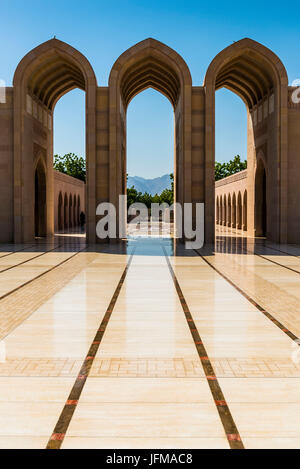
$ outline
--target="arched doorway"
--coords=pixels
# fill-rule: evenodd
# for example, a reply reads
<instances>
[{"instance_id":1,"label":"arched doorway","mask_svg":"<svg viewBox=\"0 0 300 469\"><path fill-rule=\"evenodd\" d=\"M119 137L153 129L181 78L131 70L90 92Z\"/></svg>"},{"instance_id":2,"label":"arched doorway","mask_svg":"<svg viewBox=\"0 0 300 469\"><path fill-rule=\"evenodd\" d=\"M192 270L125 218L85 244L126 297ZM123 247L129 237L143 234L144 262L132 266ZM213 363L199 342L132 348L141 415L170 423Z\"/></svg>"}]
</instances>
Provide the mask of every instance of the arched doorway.
<instances>
[{"instance_id":1,"label":"arched doorway","mask_svg":"<svg viewBox=\"0 0 300 469\"><path fill-rule=\"evenodd\" d=\"M74 228L78 227L77 226L77 221L76 217L77 213L76 206L77 198L76 200L76 195L74 195L73 198L73 218Z\"/></svg>"},{"instance_id":2,"label":"arched doorway","mask_svg":"<svg viewBox=\"0 0 300 469\"><path fill-rule=\"evenodd\" d=\"M237 229L242 229L242 199L241 192L238 192L237 203Z\"/></svg>"},{"instance_id":3,"label":"arched doorway","mask_svg":"<svg viewBox=\"0 0 300 469\"><path fill-rule=\"evenodd\" d=\"M70 193L69 198L69 228L70 230L73 226L73 222L72 215L73 214L72 209L72 196Z\"/></svg>"},{"instance_id":4,"label":"arched doorway","mask_svg":"<svg viewBox=\"0 0 300 469\"><path fill-rule=\"evenodd\" d=\"M243 230L246 231L247 231L247 190L245 190L243 198Z\"/></svg>"},{"instance_id":5,"label":"arched doorway","mask_svg":"<svg viewBox=\"0 0 300 469\"><path fill-rule=\"evenodd\" d=\"M216 204L216 223L218 226L219 222L220 216L220 211L219 198L217 195Z\"/></svg>"},{"instance_id":6,"label":"arched doorway","mask_svg":"<svg viewBox=\"0 0 300 469\"><path fill-rule=\"evenodd\" d=\"M255 214L255 174L256 156L260 147L264 147L269 177L278 180L278 168L280 168L280 182L269 188L269 198L273 201L269 215L274 222L268 229L268 238L274 241L281 242L287 242L287 179L286 175L287 167L287 91L288 81L286 71L281 61L273 52L262 45L250 39L246 38L231 45L218 54L211 63L207 71L204 84L206 92L205 96L206 110L205 122L206 134L206 169L205 182L206 226L207 240L213 241L214 237L213 227L210 220L214 219L212 212L215 206L214 198L215 126L215 91L221 88L226 88L239 96L245 104L247 109L247 134L248 138L247 153L248 166L247 171L247 183L248 187L247 200L248 209L247 216L247 228L250 235L254 235L261 230L256 225L257 218ZM239 228L242 224L242 220L238 221Z\"/></svg>"},{"instance_id":7,"label":"arched doorway","mask_svg":"<svg viewBox=\"0 0 300 469\"><path fill-rule=\"evenodd\" d=\"M64 226L63 219L63 199L61 191L59 194L58 203L58 228L59 232L62 232L63 230L63 224Z\"/></svg>"},{"instance_id":8,"label":"arched doorway","mask_svg":"<svg viewBox=\"0 0 300 469\"><path fill-rule=\"evenodd\" d=\"M139 179L135 179L137 187L131 179L131 176L141 177L140 181L146 184L148 179L159 178L164 175L164 181L169 184L170 189L172 178L169 176L174 174L174 112L169 100L161 93L151 88L142 91L132 99L128 106L127 112L126 155L126 173L128 176L127 184L129 191L133 184L138 191L147 192L147 189L139 188ZM150 235L157 233L165 236L169 236L173 229L172 223L163 222L162 217L158 222L156 215L154 220L153 212L148 224L145 219L142 224L136 225L134 218L132 216L128 218L127 236L132 236L134 232L142 230ZM144 200L149 210L151 199L146 196ZM171 197L171 193L167 203L172 204ZM162 190L158 189L156 194L160 195ZM129 192L129 200L132 199L131 192ZM170 218L174 215L171 212ZM156 195L152 192L152 196Z\"/></svg>"},{"instance_id":9,"label":"arched doorway","mask_svg":"<svg viewBox=\"0 0 300 469\"><path fill-rule=\"evenodd\" d=\"M266 170L262 159L259 159L257 166L255 180L255 214L256 236L260 236L264 237L267 236L267 181Z\"/></svg>"},{"instance_id":10,"label":"arched doorway","mask_svg":"<svg viewBox=\"0 0 300 469\"><path fill-rule=\"evenodd\" d=\"M87 233L88 241L95 242L96 238L96 137L96 105L97 81L93 70L87 59L78 51L69 45L56 39L51 39L32 50L22 59L17 68L13 79L14 91L14 242L26 242L32 240L35 232L34 201L35 193L34 184L30 184L30 175L34 168L31 155L41 151L46 155L45 164L47 169L53 167L53 115L56 104L60 98L73 89L78 88L86 92L86 150L87 172L87 195L85 199L87 203ZM54 180L53 171L47 171L46 192L46 231L49 235L54 234Z\"/></svg>"},{"instance_id":11,"label":"arched doorway","mask_svg":"<svg viewBox=\"0 0 300 469\"><path fill-rule=\"evenodd\" d=\"M231 196L229 193L228 197L228 201L227 218L227 226L230 227L231 227L231 213L232 209L231 204Z\"/></svg>"},{"instance_id":12,"label":"arched doorway","mask_svg":"<svg viewBox=\"0 0 300 469\"><path fill-rule=\"evenodd\" d=\"M68 228L68 197L66 193L65 192L64 201L64 230L67 230Z\"/></svg>"},{"instance_id":13,"label":"arched doorway","mask_svg":"<svg viewBox=\"0 0 300 469\"><path fill-rule=\"evenodd\" d=\"M226 195L224 195L223 212L223 220L222 224L223 226L227 226L227 199Z\"/></svg>"},{"instance_id":14,"label":"arched doorway","mask_svg":"<svg viewBox=\"0 0 300 469\"><path fill-rule=\"evenodd\" d=\"M42 237L46 236L47 232L46 221L47 214L46 199L46 174L44 166L40 159L36 167L34 180L35 192L34 212L35 234L36 237Z\"/></svg>"},{"instance_id":15,"label":"arched doorway","mask_svg":"<svg viewBox=\"0 0 300 469\"><path fill-rule=\"evenodd\" d=\"M126 230L126 218L125 213L119 213L119 195L126 193L126 116L128 105L135 96L147 88L152 88L168 98L173 107L175 119L174 172L174 179L175 201L181 204L197 200L197 185L192 183L191 158L191 116L192 82L189 70L183 59L174 50L154 39L150 38L137 44L122 54L112 68L109 80L110 125L109 146L109 161L110 201L117 209L117 215L123 223L122 229L124 237Z\"/></svg>"},{"instance_id":16,"label":"arched doorway","mask_svg":"<svg viewBox=\"0 0 300 469\"><path fill-rule=\"evenodd\" d=\"M232 227L235 228L236 228L236 206L237 202L236 199L236 195L237 194L233 193L232 204Z\"/></svg>"},{"instance_id":17,"label":"arched doorway","mask_svg":"<svg viewBox=\"0 0 300 469\"><path fill-rule=\"evenodd\" d=\"M81 205L81 200L79 195L78 194L77 205L77 222L78 226L80 225L80 221Z\"/></svg>"}]
</instances>

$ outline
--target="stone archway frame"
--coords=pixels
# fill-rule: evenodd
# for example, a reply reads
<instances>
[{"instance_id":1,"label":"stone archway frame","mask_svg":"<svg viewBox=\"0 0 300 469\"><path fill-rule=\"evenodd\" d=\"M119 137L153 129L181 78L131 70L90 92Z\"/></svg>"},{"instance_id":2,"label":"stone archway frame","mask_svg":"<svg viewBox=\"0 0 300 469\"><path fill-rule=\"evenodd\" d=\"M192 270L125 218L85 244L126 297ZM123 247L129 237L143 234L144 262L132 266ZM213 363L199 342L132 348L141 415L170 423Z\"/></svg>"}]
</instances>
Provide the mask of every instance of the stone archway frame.
<instances>
[{"instance_id":1,"label":"stone archway frame","mask_svg":"<svg viewBox=\"0 0 300 469\"><path fill-rule=\"evenodd\" d=\"M216 199L216 222L217 226L219 224L220 214L220 203L219 196L217 196Z\"/></svg>"},{"instance_id":2,"label":"stone archway frame","mask_svg":"<svg viewBox=\"0 0 300 469\"><path fill-rule=\"evenodd\" d=\"M36 156L34 163L34 168L33 175L34 187L36 182L35 179L37 172L38 174L38 189L39 195L38 200L34 199L34 209L37 203L40 205L40 198L41 182L40 178L42 174L44 182L44 187L45 203L46 205L47 183L47 167L42 154L41 153ZM40 211L40 207L39 208L39 218L38 222L39 226L39 236L45 236L46 232L47 216L47 204L45 208L45 213L43 217L42 229L40 233L41 214ZM36 214L34 210L34 225L36 228ZM37 236L36 229L35 230L35 236ZM33 188L36 189L36 187ZM35 196L36 198L36 193Z\"/></svg>"},{"instance_id":3,"label":"stone archway frame","mask_svg":"<svg viewBox=\"0 0 300 469\"><path fill-rule=\"evenodd\" d=\"M63 220L63 207L64 207L63 203L63 198L62 191L60 190L58 195L57 204L58 207L57 212L58 216L57 223L57 227L60 234L63 230L64 221Z\"/></svg>"},{"instance_id":4,"label":"stone archway frame","mask_svg":"<svg viewBox=\"0 0 300 469\"><path fill-rule=\"evenodd\" d=\"M110 130L109 143L109 191L110 201L118 208L118 196L124 192L124 182L126 163L126 113L129 102L135 95L144 90L151 87L165 95L173 105L177 124L176 141L181 151L176 152L175 175L176 185L175 198L179 203L191 202L191 115L192 81L188 66L179 54L164 44L154 39L150 38L135 45L123 53L117 60L112 68L109 79L109 126ZM142 69L138 70L139 64L145 67L145 75ZM177 95L174 83L178 83Z\"/></svg>"},{"instance_id":5,"label":"stone archway frame","mask_svg":"<svg viewBox=\"0 0 300 469\"><path fill-rule=\"evenodd\" d=\"M269 195L269 170L266 158L264 153L262 149L259 149L259 150L256 157L254 168L254 201L258 200L257 199L257 184L258 172L262 167L264 171L266 178L266 199L267 217L265 221L267 227L269 226L268 219L268 201L270 204ZM256 203L255 202L254 211L254 217L257 222L257 218L258 219ZM254 228L256 228L255 235L261 228L261 226L259 226L259 230L257 230L257 226Z\"/></svg>"},{"instance_id":6,"label":"stone archway frame","mask_svg":"<svg viewBox=\"0 0 300 469\"><path fill-rule=\"evenodd\" d=\"M247 221L248 217L247 212L248 214L247 197L247 188L246 188L243 193L242 199L243 197L242 203L243 201L243 223L242 227L243 231L247 231Z\"/></svg>"},{"instance_id":7,"label":"stone archway frame","mask_svg":"<svg viewBox=\"0 0 300 469\"><path fill-rule=\"evenodd\" d=\"M24 180L24 165L26 165L26 152L24 122L24 116L26 112L26 100L28 80L33 73L45 62L51 58L57 56L83 75L86 95L86 146L87 172L87 235L89 242L95 242L96 236L95 230L96 212L96 103L97 81L93 69L86 57L69 45L56 39L51 39L32 50L21 60L15 72L13 81L14 91L14 241L18 243L27 241L25 233L25 225L28 221L25 216L24 201L24 194L26 187ZM69 91L77 87L71 82L66 79L65 86L58 82L53 84L57 87L52 111L58 99ZM52 186L52 192L47 201L53 219L54 196ZM53 221L48 223L48 234L53 234ZM51 149L53 154L53 142Z\"/></svg>"},{"instance_id":8,"label":"stone archway frame","mask_svg":"<svg viewBox=\"0 0 300 469\"><path fill-rule=\"evenodd\" d=\"M261 62L271 71L274 82L276 118L277 134L276 148L278 153L277 157L280 170L280 178L278 190L279 209L278 220L278 241L283 243L287 242L287 130L288 82L287 73L284 66L276 54L261 44L248 38L246 38L234 43L219 53L212 61L208 67L204 82L206 107L205 126L205 153L206 157L205 166L205 175L206 239L213 242L214 238L214 173L215 151L215 99L216 79L220 70L236 58L249 54L253 57L260 58Z\"/></svg>"},{"instance_id":9,"label":"stone archway frame","mask_svg":"<svg viewBox=\"0 0 300 469\"><path fill-rule=\"evenodd\" d=\"M66 231L69 227L69 208L68 197L67 192L64 193L63 202L64 215L63 218L63 231L66 232Z\"/></svg>"}]
</instances>

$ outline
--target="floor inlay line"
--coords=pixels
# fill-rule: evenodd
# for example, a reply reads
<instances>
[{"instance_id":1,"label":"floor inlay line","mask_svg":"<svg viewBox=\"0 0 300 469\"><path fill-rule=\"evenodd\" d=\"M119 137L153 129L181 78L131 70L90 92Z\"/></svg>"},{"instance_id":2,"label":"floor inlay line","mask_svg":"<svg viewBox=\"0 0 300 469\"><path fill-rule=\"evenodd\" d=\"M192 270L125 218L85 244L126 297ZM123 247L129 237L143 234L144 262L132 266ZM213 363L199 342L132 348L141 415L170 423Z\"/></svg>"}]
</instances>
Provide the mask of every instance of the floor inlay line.
<instances>
[{"instance_id":1,"label":"floor inlay line","mask_svg":"<svg viewBox=\"0 0 300 469\"><path fill-rule=\"evenodd\" d=\"M60 449L65 438L69 426L79 401L82 392L88 377L108 324L122 287L123 285L135 251L134 247L132 252L114 293L107 309L91 345L67 400L58 420L53 432L48 442L46 449Z\"/></svg>"},{"instance_id":2,"label":"floor inlay line","mask_svg":"<svg viewBox=\"0 0 300 469\"><path fill-rule=\"evenodd\" d=\"M25 251L25 250L35 246L36 245L29 245L24 248L10 252L6 254L2 255L0 255L0 259L4 258L17 253Z\"/></svg>"},{"instance_id":3,"label":"floor inlay line","mask_svg":"<svg viewBox=\"0 0 300 469\"><path fill-rule=\"evenodd\" d=\"M35 260L36 259L41 257L44 256L44 255L54 251L57 249L58 249L63 245L59 245L55 247L37 255L32 257L32 258L26 260L14 265L8 267L3 269L4 270L0 270L0 274L4 273L4 272L8 271L25 264ZM35 252L31 253L34 254L34 253Z\"/></svg>"},{"instance_id":4,"label":"floor inlay line","mask_svg":"<svg viewBox=\"0 0 300 469\"><path fill-rule=\"evenodd\" d=\"M54 270L48 273L31 283L27 285L0 301L0 340L4 339L24 321L84 269L96 258L93 254L83 253L81 258L80 254L74 257L64 264L59 266ZM35 294L38 290L39 294Z\"/></svg>"},{"instance_id":5,"label":"floor inlay line","mask_svg":"<svg viewBox=\"0 0 300 469\"><path fill-rule=\"evenodd\" d=\"M280 250L280 249L269 246L266 244L265 243L265 247L269 249L273 249L275 251L280 252L284 254L286 254L291 257L294 257L300 260L300 255L298 256L299 255L289 253L285 251ZM291 246L293 246L292 244Z\"/></svg>"},{"instance_id":6,"label":"floor inlay line","mask_svg":"<svg viewBox=\"0 0 300 469\"><path fill-rule=\"evenodd\" d=\"M215 404L222 424L229 444L231 449L245 449L242 440L227 403L219 383L212 364L195 323L176 276L168 257L168 255L163 245L162 247L167 264L184 313L198 354Z\"/></svg>"},{"instance_id":7,"label":"floor inlay line","mask_svg":"<svg viewBox=\"0 0 300 469\"><path fill-rule=\"evenodd\" d=\"M1 296L0 297L0 301L6 298L10 295L16 292L40 278L54 270L67 262L72 259L80 253L86 250L86 246L84 248L76 252L72 255L66 259L65 259L59 263L42 273L13 289Z\"/></svg>"},{"instance_id":8,"label":"floor inlay line","mask_svg":"<svg viewBox=\"0 0 300 469\"><path fill-rule=\"evenodd\" d=\"M245 248L244 251L245 254L251 254L259 257L265 260L278 266L289 270L297 274L300 274L300 271L299 271L288 266L282 264L278 262L268 258L261 254L259 254L254 250L253 252ZM274 250L273 248L268 247L268 249ZM275 250L280 252L284 253L283 252L283 251ZM293 256L296 257L297 259L297 256Z\"/></svg>"},{"instance_id":9,"label":"floor inlay line","mask_svg":"<svg viewBox=\"0 0 300 469\"><path fill-rule=\"evenodd\" d=\"M209 266L225 280L232 286L241 294L253 305L271 321L275 325L290 338L298 345L300 346L300 342L298 337L293 333L284 325L280 322L271 314L267 311L245 292L224 274L212 264L202 255L196 250L195 251L205 262Z\"/></svg>"}]
</instances>

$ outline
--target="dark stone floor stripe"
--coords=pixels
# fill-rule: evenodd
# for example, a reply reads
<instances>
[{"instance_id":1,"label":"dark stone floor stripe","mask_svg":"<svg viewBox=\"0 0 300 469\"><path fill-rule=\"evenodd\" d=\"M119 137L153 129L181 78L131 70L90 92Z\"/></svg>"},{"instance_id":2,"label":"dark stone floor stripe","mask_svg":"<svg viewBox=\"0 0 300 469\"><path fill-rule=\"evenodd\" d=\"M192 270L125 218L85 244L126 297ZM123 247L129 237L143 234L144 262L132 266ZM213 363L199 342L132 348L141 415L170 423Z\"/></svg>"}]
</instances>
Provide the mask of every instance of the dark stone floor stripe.
<instances>
[{"instance_id":1,"label":"dark stone floor stripe","mask_svg":"<svg viewBox=\"0 0 300 469\"><path fill-rule=\"evenodd\" d=\"M260 247L264 248L285 254L290 257L294 257L300 260L298 256L294 255L267 245L261 245L256 247L254 246L252 250L248 248L239 244L240 245L236 246L235 245L236 251L233 252L233 254L247 254L254 255L263 259L280 267L284 268L293 272L297 274L300 274L299 270L293 269L294 268L282 264L272 259L265 257L269 254L260 254L255 250ZM221 254L225 254L229 252L223 251L225 252L217 250L216 252ZM196 252L199 254L197 251Z\"/></svg>"},{"instance_id":2,"label":"dark stone floor stripe","mask_svg":"<svg viewBox=\"0 0 300 469\"><path fill-rule=\"evenodd\" d=\"M12 255L26 250L27 249L31 249L29 248L36 246L32 244L33 245L29 245L21 249L16 250L8 253L9 254L1 255L1 250L0 253L0 261L3 258L7 257Z\"/></svg>"},{"instance_id":3,"label":"dark stone floor stripe","mask_svg":"<svg viewBox=\"0 0 300 469\"><path fill-rule=\"evenodd\" d=\"M299 256L295 254L292 254L277 248L272 247L274 246L269 246L266 244L263 246L269 249L271 249L275 251L280 252L284 254L287 254L288 256L298 258L296 259L300 260L300 253ZM291 246L293 246L292 244Z\"/></svg>"},{"instance_id":4,"label":"dark stone floor stripe","mask_svg":"<svg viewBox=\"0 0 300 469\"><path fill-rule=\"evenodd\" d=\"M265 260L278 266L289 270L299 275L300 273L300 272L295 269L292 268L288 266L282 264L274 260L268 259L265 255L259 254L254 250L253 254ZM248 251L246 252L250 253L252 252ZM267 248L270 249L274 249L272 248ZM278 252L282 252L284 251L280 251ZM296 258L298 257L296 256L295 256Z\"/></svg>"},{"instance_id":5,"label":"dark stone floor stripe","mask_svg":"<svg viewBox=\"0 0 300 469\"><path fill-rule=\"evenodd\" d=\"M222 424L229 444L231 449L245 449L240 435L222 391L221 387L218 381L213 367L193 318L178 281L170 262L166 251L164 247L162 247L164 252L168 267L171 275L185 316L198 354L215 404Z\"/></svg>"},{"instance_id":6,"label":"dark stone floor stripe","mask_svg":"<svg viewBox=\"0 0 300 469\"><path fill-rule=\"evenodd\" d=\"M206 264L210 267L239 292L242 295L253 305L271 321L275 325L298 345L300 345L299 338L294 334L283 324L276 319L272 314L267 311L245 292L224 274L212 264L202 255L196 250L194 251L203 259Z\"/></svg>"},{"instance_id":7,"label":"dark stone floor stripe","mask_svg":"<svg viewBox=\"0 0 300 469\"><path fill-rule=\"evenodd\" d=\"M57 246L55 247L50 249L42 253L37 255L32 258L21 262L12 266L5 268L2 270L0 270L0 274L1 274L9 270L11 270L15 268L30 262L41 257L50 252L52 252L61 247L63 246ZM31 253L34 254L34 252Z\"/></svg>"},{"instance_id":8,"label":"dark stone floor stripe","mask_svg":"<svg viewBox=\"0 0 300 469\"><path fill-rule=\"evenodd\" d=\"M80 253L86 250L87 249L85 246L84 248L74 253L73 255L54 266L49 269L26 282L25 282L14 289L4 294L5 295L0 296L0 301L5 298L26 286L50 272L54 270L67 262L72 259ZM54 248L57 249L59 248ZM43 255L45 254L44 252Z\"/></svg>"},{"instance_id":9,"label":"dark stone floor stripe","mask_svg":"<svg viewBox=\"0 0 300 469\"><path fill-rule=\"evenodd\" d=\"M112 313L129 269L136 248L134 248L112 297L108 307L91 345L74 384L52 434L48 442L46 449L60 449L77 406L84 387L90 372L94 360L98 351Z\"/></svg>"}]
</instances>

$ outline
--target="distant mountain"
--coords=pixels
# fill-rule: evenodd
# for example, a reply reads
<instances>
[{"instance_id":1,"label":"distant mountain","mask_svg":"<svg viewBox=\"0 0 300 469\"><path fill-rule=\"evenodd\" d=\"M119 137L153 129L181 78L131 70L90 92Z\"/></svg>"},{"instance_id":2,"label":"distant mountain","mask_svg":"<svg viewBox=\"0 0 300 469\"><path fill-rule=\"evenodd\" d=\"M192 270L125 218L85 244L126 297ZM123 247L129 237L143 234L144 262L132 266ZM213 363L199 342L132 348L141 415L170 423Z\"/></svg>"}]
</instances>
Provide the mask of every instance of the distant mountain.
<instances>
[{"instance_id":1,"label":"distant mountain","mask_svg":"<svg viewBox=\"0 0 300 469\"><path fill-rule=\"evenodd\" d=\"M146 192L152 195L159 194L166 188L171 189L171 183L170 176L171 175L167 174L153 179L145 179L141 177L135 176L134 177L128 176L127 187L129 188L134 186L137 191L144 193Z\"/></svg>"}]
</instances>

